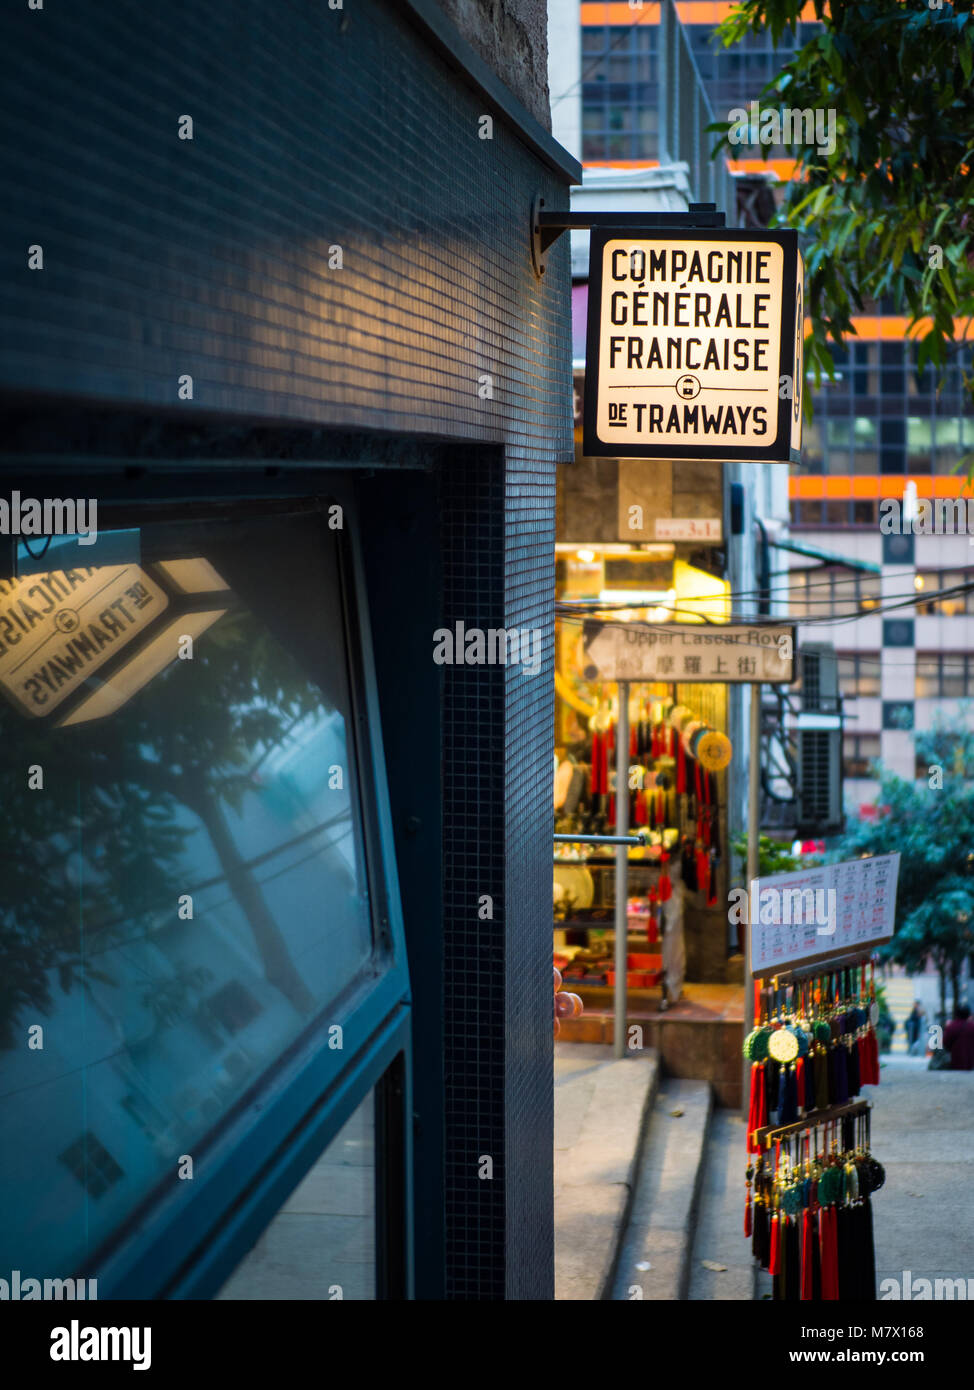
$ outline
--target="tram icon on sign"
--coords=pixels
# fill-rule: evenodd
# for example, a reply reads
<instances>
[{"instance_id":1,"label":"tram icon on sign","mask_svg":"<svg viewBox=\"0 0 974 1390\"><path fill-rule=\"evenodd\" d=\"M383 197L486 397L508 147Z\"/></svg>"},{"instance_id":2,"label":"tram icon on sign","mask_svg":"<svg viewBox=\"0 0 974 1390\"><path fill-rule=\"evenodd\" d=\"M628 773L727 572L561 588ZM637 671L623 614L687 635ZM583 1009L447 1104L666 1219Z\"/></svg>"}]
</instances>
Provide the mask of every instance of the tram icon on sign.
<instances>
[{"instance_id":1,"label":"tram icon on sign","mask_svg":"<svg viewBox=\"0 0 974 1390\"><path fill-rule=\"evenodd\" d=\"M76 611L70 608L63 608L56 613L54 620L55 625L59 632L66 634L74 633L80 626L80 618Z\"/></svg>"},{"instance_id":2,"label":"tram icon on sign","mask_svg":"<svg viewBox=\"0 0 974 1390\"><path fill-rule=\"evenodd\" d=\"M695 398L700 392L702 388L698 379L693 375L688 373L680 376L675 383L675 388L677 393L682 399L689 400Z\"/></svg>"}]
</instances>

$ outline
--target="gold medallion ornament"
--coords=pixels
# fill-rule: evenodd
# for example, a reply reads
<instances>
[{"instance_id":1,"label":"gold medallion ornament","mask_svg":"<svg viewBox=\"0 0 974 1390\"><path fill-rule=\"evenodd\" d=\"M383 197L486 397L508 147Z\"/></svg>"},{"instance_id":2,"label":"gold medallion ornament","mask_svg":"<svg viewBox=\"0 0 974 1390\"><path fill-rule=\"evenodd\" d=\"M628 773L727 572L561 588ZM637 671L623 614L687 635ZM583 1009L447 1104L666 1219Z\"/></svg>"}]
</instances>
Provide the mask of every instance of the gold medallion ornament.
<instances>
[{"instance_id":1,"label":"gold medallion ornament","mask_svg":"<svg viewBox=\"0 0 974 1390\"><path fill-rule=\"evenodd\" d=\"M768 1041L768 1047L769 1055L776 1061L780 1063L789 1063L794 1061L799 1054L799 1041L795 1033L786 1028L782 1028L773 1032Z\"/></svg>"},{"instance_id":2,"label":"gold medallion ornament","mask_svg":"<svg viewBox=\"0 0 974 1390\"><path fill-rule=\"evenodd\" d=\"M697 745L696 756L701 765L708 771L721 771L729 765L732 755L732 745L730 740L724 733L714 730L710 730L701 737Z\"/></svg>"}]
</instances>

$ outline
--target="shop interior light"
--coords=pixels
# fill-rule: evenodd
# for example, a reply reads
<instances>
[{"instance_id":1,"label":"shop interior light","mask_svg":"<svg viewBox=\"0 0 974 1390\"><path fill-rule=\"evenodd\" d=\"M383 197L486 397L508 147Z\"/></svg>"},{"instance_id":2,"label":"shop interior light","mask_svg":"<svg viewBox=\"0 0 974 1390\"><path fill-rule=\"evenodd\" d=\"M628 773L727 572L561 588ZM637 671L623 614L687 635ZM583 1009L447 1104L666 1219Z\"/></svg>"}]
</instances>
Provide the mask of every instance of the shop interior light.
<instances>
[{"instance_id":1,"label":"shop interior light","mask_svg":"<svg viewBox=\"0 0 974 1390\"><path fill-rule=\"evenodd\" d=\"M626 542L602 542L580 547L576 542L557 542L555 546L556 554L579 558L580 550L591 551L594 558L618 557L662 560L674 558L675 548L673 542L642 542L634 544Z\"/></svg>"},{"instance_id":2,"label":"shop interior light","mask_svg":"<svg viewBox=\"0 0 974 1390\"><path fill-rule=\"evenodd\" d=\"M590 549L579 549L576 553L576 559L581 562L586 564L590 564L594 562L596 558L595 551Z\"/></svg>"},{"instance_id":3,"label":"shop interior light","mask_svg":"<svg viewBox=\"0 0 974 1390\"><path fill-rule=\"evenodd\" d=\"M914 585L916 590L923 590L925 583L924 577L918 573L914 578Z\"/></svg>"}]
</instances>

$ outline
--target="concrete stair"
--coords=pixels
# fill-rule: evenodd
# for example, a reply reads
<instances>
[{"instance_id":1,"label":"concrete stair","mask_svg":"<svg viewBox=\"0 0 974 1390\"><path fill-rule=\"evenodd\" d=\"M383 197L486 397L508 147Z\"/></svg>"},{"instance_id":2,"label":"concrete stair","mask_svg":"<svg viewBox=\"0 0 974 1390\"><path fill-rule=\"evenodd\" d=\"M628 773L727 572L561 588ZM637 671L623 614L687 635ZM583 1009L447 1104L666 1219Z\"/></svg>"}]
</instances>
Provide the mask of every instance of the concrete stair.
<instances>
[{"instance_id":1,"label":"concrete stair","mask_svg":"<svg viewBox=\"0 0 974 1390\"><path fill-rule=\"evenodd\" d=\"M745 1183L744 1122L736 1111L716 1109L710 1082L660 1077L660 1060L651 1049L617 1062L605 1045L557 1044L555 1068L555 1295L557 1300L749 1301L763 1296L743 1228Z\"/></svg>"},{"instance_id":2,"label":"concrete stair","mask_svg":"<svg viewBox=\"0 0 974 1390\"><path fill-rule=\"evenodd\" d=\"M659 1058L651 1048L616 1061L610 1048L598 1044L555 1043L554 1108L555 1300L591 1301L606 1298L614 1274L621 1232L626 1229L647 1116L653 1105L659 1078Z\"/></svg>"},{"instance_id":3,"label":"concrete stair","mask_svg":"<svg viewBox=\"0 0 974 1390\"><path fill-rule=\"evenodd\" d=\"M621 1241L617 1268L610 1296L615 1300L646 1299L656 1301L687 1299L690 1281L693 1240L698 1213L713 1102L710 1083L668 1078L659 1085L637 1165L635 1189L628 1224Z\"/></svg>"}]
</instances>

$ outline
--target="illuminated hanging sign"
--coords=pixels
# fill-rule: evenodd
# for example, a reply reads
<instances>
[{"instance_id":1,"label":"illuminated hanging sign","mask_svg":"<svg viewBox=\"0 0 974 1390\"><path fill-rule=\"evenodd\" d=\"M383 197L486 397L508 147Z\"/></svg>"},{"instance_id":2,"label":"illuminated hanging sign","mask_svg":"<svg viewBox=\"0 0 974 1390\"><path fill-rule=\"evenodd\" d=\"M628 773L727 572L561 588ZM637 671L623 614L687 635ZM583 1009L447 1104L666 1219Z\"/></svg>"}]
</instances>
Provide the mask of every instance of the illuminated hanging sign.
<instances>
[{"instance_id":1,"label":"illuminated hanging sign","mask_svg":"<svg viewBox=\"0 0 974 1390\"><path fill-rule=\"evenodd\" d=\"M796 462L800 460L803 267L795 231L694 230L660 230L631 236L620 230L593 230L591 237L583 449L587 456Z\"/></svg>"}]
</instances>

